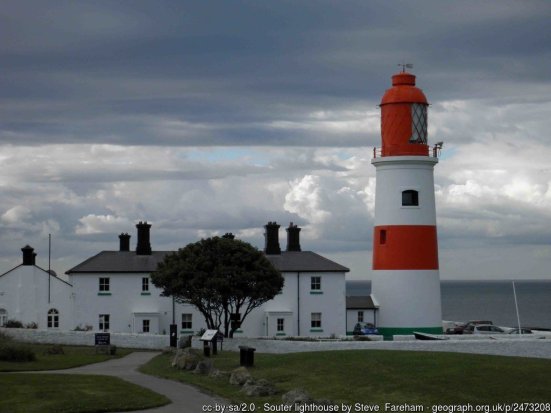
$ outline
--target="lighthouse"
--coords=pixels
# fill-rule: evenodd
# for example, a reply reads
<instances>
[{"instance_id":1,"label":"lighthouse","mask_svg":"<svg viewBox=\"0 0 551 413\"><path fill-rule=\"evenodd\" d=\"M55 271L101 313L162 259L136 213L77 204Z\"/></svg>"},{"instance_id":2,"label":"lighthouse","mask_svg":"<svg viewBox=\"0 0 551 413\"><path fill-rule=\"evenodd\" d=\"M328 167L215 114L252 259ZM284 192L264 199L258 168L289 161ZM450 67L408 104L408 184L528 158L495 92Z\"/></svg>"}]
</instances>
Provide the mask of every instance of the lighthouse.
<instances>
[{"instance_id":1,"label":"lighthouse","mask_svg":"<svg viewBox=\"0 0 551 413\"><path fill-rule=\"evenodd\" d=\"M376 169L375 218L373 236L373 258L372 295L379 308L378 329L385 336L418 332L437 334L442 333L442 319L433 170L438 161L438 153L443 143L438 143L430 148L427 139L427 113L428 103L423 91L415 86L415 75L403 71L392 76L392 87L385 92L381 102L381 126L382 144L380 149L375 148L372 163Z\"/></svg>"}]
</instances>

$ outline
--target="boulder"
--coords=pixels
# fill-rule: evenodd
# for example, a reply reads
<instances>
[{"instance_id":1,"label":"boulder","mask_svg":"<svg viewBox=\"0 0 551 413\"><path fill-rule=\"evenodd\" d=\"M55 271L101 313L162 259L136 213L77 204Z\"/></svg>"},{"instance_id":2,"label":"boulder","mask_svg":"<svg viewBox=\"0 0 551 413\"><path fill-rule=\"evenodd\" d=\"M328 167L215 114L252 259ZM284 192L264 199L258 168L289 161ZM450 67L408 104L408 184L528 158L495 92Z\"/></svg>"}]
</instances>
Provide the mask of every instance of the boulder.
<instances>
[{"instance_id":1,"label":"boulder","mask_svg":"<svg viewBox=\"0 0 551 413\"><path fill-rule=\"evenodd\" d=\"M245 384L251 377L250 373L249 372L245 367L241 367L234 369L231 373L229 381L230 384L235 385L241 386Z\"/></svg>"},{"instance_id":2,"label":"boulder","mask_svg":"<svg viewBox=\"0 0 551 413\"><path fill-rule=\"evenodd\" d=\"M270 396L276 394L277 390L274 385L269 382L268 380L262 379L259 380L249 379L243 386L241 390L245 395L250 396Z\"/></svg>"},{"instance_id":3,"label":"boulder","mask_svg":"<svg viewBox=\"0 0 551 413\"><path fill-rule=\"evenodd\" d=\"M197 365L203 358L200 352L197 350L189 348L185 348L187 349L177 351L172 361L171 366L183 370L194 370L197 366Z\"/></svg>"},{"instance_id":4,"label":"boulder","mask_svg":"<svg viewBox=\"0 0 551 413\"><path fill-rule=\"evenodd\" d=\"M228 380L230 376L230 372L229 371L225 371L214 368L212 368L209 374L210 377L218 379L219 378Z\"/></svg>"},{"instance_id":5,"label":"boulder","mask_svg":"<svg viewBox=\"0 0 551 413\"><path fill-rule=\"evenodd\" d=\"M194 368L194 373L197 374L208 375L211 371L213 367L212 361L209 359L203 359L198 362L195 369Z\"/></svg>"},{"instance_id":6,"label":"boulder","mask_svg":"<svg viewBox=\"0 0 551 413\"><path fill-rule=\"evenodd\" d=\"M304 404L312 403L314 401L311 397L308 392L302 389L294 389L282 395L282 399L283 403L287 405Z\"/></svg>"}]
</instances>

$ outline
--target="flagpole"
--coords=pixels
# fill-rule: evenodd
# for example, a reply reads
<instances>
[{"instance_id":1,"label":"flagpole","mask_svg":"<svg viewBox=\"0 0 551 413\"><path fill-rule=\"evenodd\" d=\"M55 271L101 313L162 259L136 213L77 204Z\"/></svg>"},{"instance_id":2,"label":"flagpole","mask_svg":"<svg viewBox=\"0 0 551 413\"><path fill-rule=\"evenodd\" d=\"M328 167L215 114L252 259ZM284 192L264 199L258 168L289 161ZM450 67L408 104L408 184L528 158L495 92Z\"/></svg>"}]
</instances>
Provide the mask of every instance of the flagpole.
<instances>
[{"instance_id":1,"label":"flagpole","mask_svg":"<svg viewBox=\"0 0 551 413\"><path fill-rule=\"evenodd\" d=\"M522 335L519 312L517 298L516 292L515 283L516 282L512 281L513 290L515 303L517 319L518 324L519 334Z\"/></svg>"}]
</instances>

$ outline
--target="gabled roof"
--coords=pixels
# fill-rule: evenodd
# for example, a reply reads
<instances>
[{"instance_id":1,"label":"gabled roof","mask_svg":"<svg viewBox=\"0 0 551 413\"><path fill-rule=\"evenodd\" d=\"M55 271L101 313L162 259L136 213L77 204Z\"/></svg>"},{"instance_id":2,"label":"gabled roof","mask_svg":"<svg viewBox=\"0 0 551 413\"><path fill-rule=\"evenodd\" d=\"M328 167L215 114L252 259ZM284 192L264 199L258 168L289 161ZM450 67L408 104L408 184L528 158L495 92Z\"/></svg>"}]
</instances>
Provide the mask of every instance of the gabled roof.
<instances>
[{"instance_id":1,"label":"gabled roof","mask_svg":"<svg viewBox=\"0 0 551 413\"><path fill-rule=\"evenodd\" d=\"M173 251L153 251L151 255L138 255L132 251L103 251L98 254L90 258L66 272L67 274L86 273L151 273L157 269L157 264L163 260L166 255ZM282 252L281 255L265 255L280 272L348 272L349 269L317 254L309 251L302 252Z\"/></svg>"},{"instance_id":2,"label":"gabled roof","mask_svg":"<svg viewBox=\"0 0 551 413\"><path fill-rule=\"evenodd\" d=\"M58 277L54 270L50 270L50 272L49 271L42 268L37 265L28 265L20 264L15 267L9 270L2 274L0 274L0 277L6 276L6 275L15 271L20 268L22 269L32 267L36 268L46 275L50 274L51 278L52 279L57 280L70 286L72 286L69 282Z\"/></svg>"},{"instance_id":3,"label":"gabled roof","mask_svg":"<svg viewBox=\"0 0 551 413\"><path fill-rule=\"evenodd\" d=\"M375 305L371 296L346 296L346 309L376 309L379 308Z\"/></svg>"},{"instance_id":4,"label":"gabled roof","mask_svg":"<svg viewBox=\"0 0 551 413\"><path fill-rule=\"evenodd\" d=\"M302 251L298 252L292 251L286 251L279 254L265 255L279 271L284 272L349 272L348 268L341 265L322 256L310 251Z\"/></svg>"}]
</instances>

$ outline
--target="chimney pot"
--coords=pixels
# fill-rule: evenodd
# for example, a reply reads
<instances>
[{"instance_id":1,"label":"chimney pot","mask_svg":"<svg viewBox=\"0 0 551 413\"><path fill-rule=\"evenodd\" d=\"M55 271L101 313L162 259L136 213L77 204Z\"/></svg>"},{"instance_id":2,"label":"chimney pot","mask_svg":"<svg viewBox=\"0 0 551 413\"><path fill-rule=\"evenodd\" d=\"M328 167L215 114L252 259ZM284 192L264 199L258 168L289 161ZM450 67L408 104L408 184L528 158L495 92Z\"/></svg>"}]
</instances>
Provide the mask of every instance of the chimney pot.
<instances>
[{"instance_id":1,"label":"chimney pot","mask_svg":"<svg viewBox=\"0 0 551 413\"><path fill-rule=\"evenodd\" d=\"M267 225L264 226L265 230L265 247L264 252L268 255L274 255L281 254L281 251L279 243L279 230L280 226L275 221L273 222L269 221Z\"/></svg>"},{"instance_id":2,"label":"chimney pot","mask_svg":"<svg viewBox=\"0 0 551 413\"><path fill-rule=\"evenodd\" d=\"M136 255L151 255L152 251L150 241L150 232L151 224L148 224L146 220L145 222L140 221L136 226L137 230L137 238Z\"/></svg>"},{"instance_id":3,"label":"chimney pot","mask_svg":"<svg viewBox=\"0 0 551 413\"><path fill-rule=\"evenodd\" d=\"M291 222L289 226L286 230L287 232L287 251L294 251L301 252L300 239L300 234L301 228Z\"/></svg>"},{"instance_id":4,"label":"chimney pot","mask_svg":"<svg viewBox=\"0 0 551 413\"><path fill-rule=\"evenodd\" d=\"M130 240L131 236L127 233L122 233L119 235L120 245L120 251L130 251Z\"/></svg>"},{"instance_id":5,"label":"chimney pot","mask_svg":"<svg viewBox=\"0 0 551 413\"><path fill-rule=\"evenodd\" d=\"M33 248L28 245L24 246L26 247L21 248L21 250L23 254L23 263L21 264L29 266L35 265L36 261L36 253L34 253L34 248Z\"/></svg>"}]
</instances>

